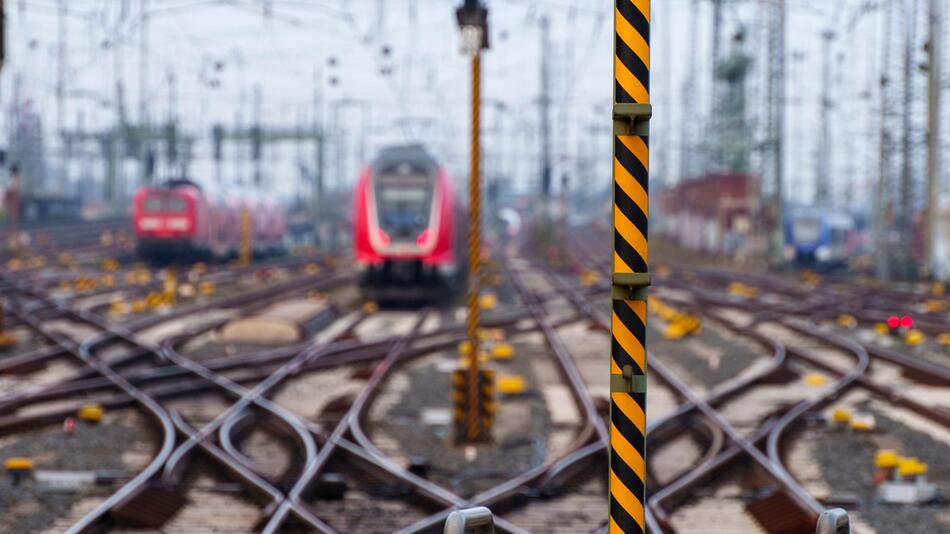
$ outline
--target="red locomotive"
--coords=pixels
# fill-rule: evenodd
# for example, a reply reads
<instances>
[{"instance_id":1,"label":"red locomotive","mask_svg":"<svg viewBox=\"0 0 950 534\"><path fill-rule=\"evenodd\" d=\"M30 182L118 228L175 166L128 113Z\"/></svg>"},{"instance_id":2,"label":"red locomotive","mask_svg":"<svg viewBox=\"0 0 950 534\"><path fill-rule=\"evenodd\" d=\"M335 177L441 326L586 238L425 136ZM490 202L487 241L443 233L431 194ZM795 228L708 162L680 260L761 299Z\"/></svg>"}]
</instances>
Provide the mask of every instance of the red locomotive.
<instances>
[{"instance_id":1,"label":"red locomotive","mask_svg":"<svg viewBox=\"0 0 950 534\"><path fill-rule=\"evenodd\" d=\"M417 145L388 147L361 173L354 190L353 242L356 262L363 271L361 285L365 297L376 299L430 299L450 296L463 280L463 239L466 234L462 225L453 185L448 173L425 149Z\"/></svg>"},{"instance_id":2,"label":"red locomotive","mask_svg":"<svg viewBox=\"0 0 950 534\"><path fill-rule=\"evenodd\" d=\"M140 188L133 197L133 223L137 241L137 252L142 257L165 259L183 256L208 256L222 259L238 254L241 244L242 214L246 211L250 220L250 232L252 251L256 254L272 253L282 249L288 230L287 217L282 207L276 202L233 199L217 199L208 195L195 183L188 180L173 180L159 186Z\"/></svg>"}]
</instances>

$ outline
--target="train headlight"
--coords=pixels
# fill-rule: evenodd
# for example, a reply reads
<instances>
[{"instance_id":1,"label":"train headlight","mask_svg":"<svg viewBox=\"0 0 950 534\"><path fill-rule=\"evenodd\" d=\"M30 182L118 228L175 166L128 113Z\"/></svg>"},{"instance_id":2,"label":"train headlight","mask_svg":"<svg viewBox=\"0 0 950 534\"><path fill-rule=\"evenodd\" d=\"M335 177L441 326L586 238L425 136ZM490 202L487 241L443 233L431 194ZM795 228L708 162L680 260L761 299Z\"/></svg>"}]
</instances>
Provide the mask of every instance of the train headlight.
<instances>
[{"instance_id":1,"label":"train headlight","mask_svg":"<svg viewBox=\"0 0 950 534\"><path fill-rule=\"evenodd\" d=\"M820 262L825 262L830 260L832 255L831 249L827 246L823 245L817 248L815 252L815 258Z\"/></svg>"},{"instance_id":2,"label":"train headlight","mask_svg":"<svg viewBox=\"0 0 950 534\"><path fill-rule=\"evenodd\" d=\"M789 261L794 260L796 255L794 246L789 245L784 246L784 256L785 260Z\"/></svg>"},{"instance_id":3,"label":"train headlight","mask_svg":"<svg viewBox=\"0 0 950 534\"><path fill-rule=\"evenodd\" d=\"M189 218L180 217L178 218L171 218L167 219L165 223L166 229L176 231L189 231L191 224Z\"/></svg>"}]
</instances>

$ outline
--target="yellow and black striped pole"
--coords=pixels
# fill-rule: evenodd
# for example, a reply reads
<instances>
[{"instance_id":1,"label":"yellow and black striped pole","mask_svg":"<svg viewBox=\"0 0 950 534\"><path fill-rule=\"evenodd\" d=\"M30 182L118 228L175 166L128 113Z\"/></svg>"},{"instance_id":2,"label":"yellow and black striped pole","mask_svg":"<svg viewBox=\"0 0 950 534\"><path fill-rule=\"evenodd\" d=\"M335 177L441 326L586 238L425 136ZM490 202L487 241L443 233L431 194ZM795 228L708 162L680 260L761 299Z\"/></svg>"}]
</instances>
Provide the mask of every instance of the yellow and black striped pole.
<instances>
[{"instance_id":1,"label":"yellow and black striped pole","mask_svg":"<svg viewBox=\"0 0 950 534\"><path fill-rule=\"evenodd\" d=\"M250 265L252 257L252 226L251 215L248 208L244 208L241 213L240 220L239 262L241 266L246 266Z\"/></svg>"},{"instance_id":2,"label":"yellow and black striped pole","mask_svg":"<svg viewBox=\"0 0 950 534\"><path fill-rule=\"evenodd\" d=\"M613 240L611 380L609 487L609 532L614 533L645 533L646 339L646 310L647 290L650 280L648 269L648 219L649 119L652 113L649 101L649 79L650 51L649 46L650 0L615 0L615 43L613 133L614 137Z\"/></svg>"},{"instance_id":3,"label":"yellow and black striped pole","mask_svg":"<svg viewBox=\"0 0 950 534\"><path fill-rule=\"evenodd\" d=\"M480 313L479 295L481 282L481 185L480 157L481 57L482 50L488 47L487 30L487 9L477 0L466 0L456 12L462 35L462 50L471 60L471 81L472 85L471 104L471 162L469 187L470 203L469 250L469 284L467 328L468 351L465 357L465 396L453 392L456 423L457 428L455 438L459 442L483 442L491 440L491 420L486 416L485 391L482 386L485 375L480 368L480 356L478 332ZM464 426L460 418L464 413Z\"/></svg>"}]
</instances>

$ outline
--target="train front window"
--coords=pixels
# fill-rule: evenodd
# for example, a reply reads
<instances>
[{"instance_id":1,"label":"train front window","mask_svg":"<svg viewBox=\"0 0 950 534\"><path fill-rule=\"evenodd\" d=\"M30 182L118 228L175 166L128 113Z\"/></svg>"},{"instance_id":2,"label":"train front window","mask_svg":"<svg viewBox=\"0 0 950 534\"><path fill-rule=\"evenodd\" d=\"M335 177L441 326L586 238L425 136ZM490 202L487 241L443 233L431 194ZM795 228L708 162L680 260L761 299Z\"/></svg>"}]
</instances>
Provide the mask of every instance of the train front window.
<instances>
[{"instance_id":1,"label":"train front window","mask_svg":"<svg viewBox=\"0 0 950 534\"><path fill-rule=\"evenodd\" d=\"M167 212L172 213L182 213L186 211L187 204L185 200L181 198L175 197L167 197L165 208Z\"/></svg>"},{"instance_id":2,"label":"train front window","mask_svg":"<svg viewBox=\"0 0 950 534\"><path fill-rule=\"evenodd\" d=\"M143 207L145 212L155 213L162 211L162 201L161 197L157 196L146 197L143 203Z\"/></svg>"},{"instance_id":3,"label":"train front window","mask_svg":"<svg viewBox=\"0 0 950 534\"><path fill-rule=\"evenodd\" d=\"M420 233L427 228L431 209L432 183L427 176L390 176L384 175L377 181L376 192L377 211L380 226L392 240L414 242Z\"/></svg>"},{"instance_id":4,"label":"train front window","mask_svg":"<svg viewBox=\"0 0 950 534\"><path fill-rule=\"evenodd\" d=\"M793 225L793 236L796 242L816 242L820 237L821 227L819 219L803 217L794 220Z\"/></svg>"}]
</instances>

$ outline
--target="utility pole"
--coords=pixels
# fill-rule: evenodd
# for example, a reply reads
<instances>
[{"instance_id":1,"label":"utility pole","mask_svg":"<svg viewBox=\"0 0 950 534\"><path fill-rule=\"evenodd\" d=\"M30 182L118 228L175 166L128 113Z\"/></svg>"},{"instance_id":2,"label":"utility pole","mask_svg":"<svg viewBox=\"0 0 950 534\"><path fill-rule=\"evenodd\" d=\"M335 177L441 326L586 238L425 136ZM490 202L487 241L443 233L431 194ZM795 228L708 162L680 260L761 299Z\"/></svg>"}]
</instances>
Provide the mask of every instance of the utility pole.
<instances>
[{"instance_id":1,"label":"utility pole","mask_svg":"<svg viewBox=\"0 0 950 534\"><path fill-rule=\"evenodd\" d=\"M550 109L551 104L550 89L550 67L549 63L550 49L549 20L547 15L542 15L540 19L541 40L540 51L541 56L540 119L542 144L541 191L542 199L545 204L549 198L552 178L551 144Z\"/></svg>"},{"instance_id":2,"label":"utility pole","mask_svg":"<svg viewBox=\"0 0 950 534\"><path fill-rule=\"evenodd\" d=\"M821 107L822 111L821 129L819 138L816 177L815 205L823 207L829 207L831 194L830 188L832 152L831 147L831 115L833 107L831 95L831 75L832 45L836 36L835 32L829 29L821 33L823 45L822 85Z\"/></svg>"},{"instance_id":3,"label":"utility pole","mask_svg":"<svg viewBox=\"0 0 950 534\"><path fill-rule=\"evenodd\" d=\"M771 235L771 256L774 264L781 263L784 241L784 157L785 111L786 107L785 96L785 55L786 9L785 0L779 0L774 8L770 45L770 73L769 77L770 109L769 123L771 128L770 136L772 144L773 184L772 211L774 219Z\"/></svg>"},{"instance_id":4,"label":"utility pole","mask_svg":"<svg viewBox=\"0 0 950 534\"><path fill-rule=\"evenodd\" d=\"M66 60L67 22L66 18L67 0L59 0L58 13L58 31L57 72L56 99L57 104L56 115L56 123L57 133L62 132L64 126L65 106Z\"/></svg>"},{"instance_id":5,"label":"utility pole","mask_svg":"<svg viewBox=\"0 0 950 534\"><path fill-rule=\"evenodd\" d=\"M140 125L144 125L147 121L147 97L148 75L148 60L149 56L148 45L148 33L149 21L148 8L149 0L141 0L140 56L139 61L139 107L138 120Z\"/></svg>"},{"instance_id":6,"label":"utility pole","mask_svg":"<svg viewBox=\"0 0 950 534\"><path fill-rule=\"evenodd\" d=\"M478 334L480 315L479 302L481 259L481 156L480 133L481 89L481 51L488 48L488 11L479 0L466 0L456 13L461 32L463 53L471 58L472 91L471 100L471 164L469 184L470 217L469 238L469 284L467 330L468 352L464 354L465 366L453 373L453 398L455 426L455 440L460 443L467 443L491 441L491 431L493 419L492 399L484 393L493 389L492 372L480 368L480 342Z\"/></svg>"},{"instance_id":7,"label":"utility pole","mask_svg":"<svg viewBox=\"0 0 950 534\"><path fill-rule=\"evenodd\" d=\"M722 114L718 70L721 62L722 52L721 48L723 16L723 0L713 0L713 9L710 75L710 96L711 110L710 119L706 129L706 139L711 148L710 160L707 164L711 163L712 170L719 171L724 167L724 144L718 141L718 137L723 130Z\"/></svg>"},{"instance_id":8,"label":"utility pole","mask_svg":"<svg viewBox=\"0 0 950 534\"><path fill-rule=\"evenodd\" d=\"M912 128L911 119L913 92L912 77L914 73L913 64L915 43L916 39L917 0L911 2L911 13L909 18L905 18L905 41L903 74L904 78L903 89L902 124L902 163L900 193L901 197L899 225L901 239L900 252L900 267L902 275L906 276L910 274L909 269L913 251L912 226L913 193L912 166L912 139L911 132Z\"/></svg>"},{"instance_id":9,"label":"utility pole","mask_svg":"<svg viewBox=\"0 0 950 534\"><path fill-rule=\"evenodd\" d=\"M940 151L941 84L942 68L942 45L941 34L943 30L942 21L942 2L938 0L930 0L928 18L929 37L927 47L929 56L928 67L928 122L927 145L928 149L927 164L927 196L925 246L926 250L926 267L932 275L941 277L946 273L938 273L936 249L938 236L938 220L940 200L940 172L941 168Z\"/></svg>"},{"instance_id":10,"label":"utility pole","mask_svg":"<svg viewBox=\"0 0 950 534\"><path fill-rule=\"evenodd\" d=\"M882 35L882 43L880 81L880 119L878 180L876 188L875 247L875 268L878 279L888 281L891 276L891 259L889 255L890 248L889 243L893 228L893 211L888 199L892 191L888 177L891 153L889 146L888 116L889 112L889 84L893 11L893 5L889 4L887 10L884 14L884 29Z\"/></svg>"},{"instance_id":11,"label":"utility pole","mask_svg":"<svg viewBox=\"0 0 950 534\"><path fill-rule=\"evenodd\" d=\"M696 59L698 47L697 41L700 0L693 0L689 15L690 19L688 32L687 73L682 86L681 119L680 128L681 134L680 151L680 174L684 179L693 178L696 171L695 160L698 146L694 145L694 134L697 118L696 107L697 95L697 63Z\"/></svg>"}]
</instances>

